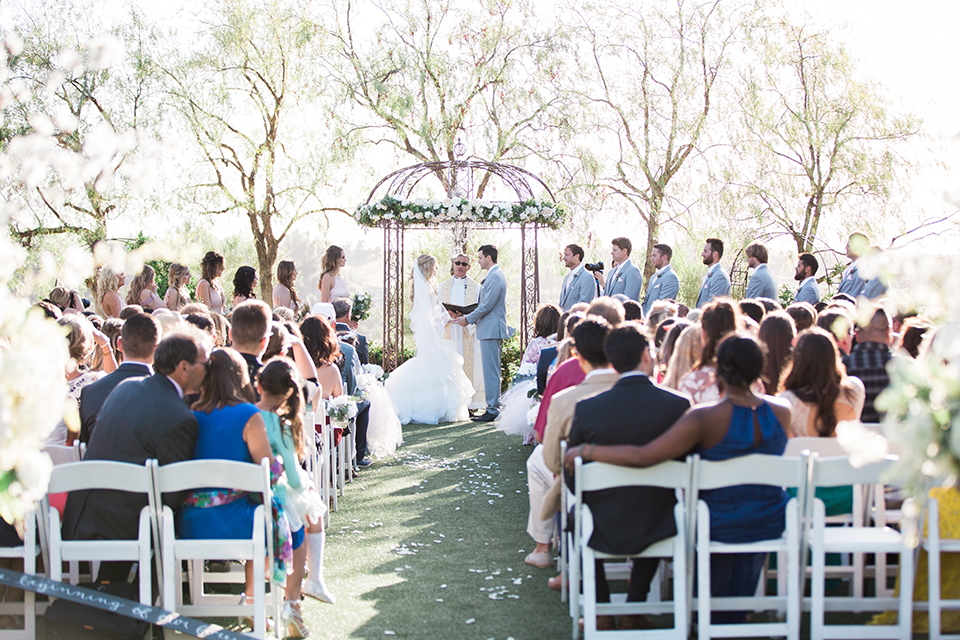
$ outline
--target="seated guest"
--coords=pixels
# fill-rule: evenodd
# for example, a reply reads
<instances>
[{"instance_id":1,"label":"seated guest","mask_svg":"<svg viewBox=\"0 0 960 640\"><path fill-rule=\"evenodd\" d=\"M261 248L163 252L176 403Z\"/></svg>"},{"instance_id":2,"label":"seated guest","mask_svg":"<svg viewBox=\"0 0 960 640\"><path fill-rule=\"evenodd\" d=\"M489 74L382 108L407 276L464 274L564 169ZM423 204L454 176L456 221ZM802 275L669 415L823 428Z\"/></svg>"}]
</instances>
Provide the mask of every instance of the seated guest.
<instances>
[{"instance_id":1,"label":"seated guest","mask_svg":"<svg viewBox=\"0 0 960 640\"><path fill-rule=\"evenodd\" d=\"M836 437L836 423L845 420L859 420L865 397L864 385L858 378L847 376L836 345L828 333L819 328L812 328L801 334L793 351L792 368L784 383L783 398L789 401L793 410L790 437Z\"/></svg>"},{"instance_id":2,"label":"seated guest","mask_svg":"<svg viewBox=\"0 0 960 640\"><path fill-rule=\"evenodd\" d=\"M185 316L182 320L209 335L216 345L216 335L212 317L207 314L202 314L195 313Z\"/></svg>"},{"instance_id":3,"label":"seated guest","mask_svg":"<svg viewBox=\"0 0 960 640\"><path fill-rule=\"evenodd\" d=\"M760 325L758 336L760 342L766 346L767 352L764 371L761 378L764 386L764 392L769 395L778 395L782 390L782 383L785 375L789 369L790 362L796 331L793 320L789 315L781 311L776 311L766 315Z\"/></svg>"},{"instance_id":4,"label":"seated guest","mask_svg":"<svg viewBox=\"0 0 960 640\"><path fill-rule=\"evenodd\" d=\"M724 460L755 453L782 455L787 441L787 431L792 419L790 405L783 399L756 394L752 388L759 379L763 369L764 357L761 345L754 337L731 335L718 346L717 368L726 388L724 400L692 408L659 437L644 445L590 446L599 442L592 434L579 440L582 444L569 450L564 462L567 470L571 470L578 455L586 462L599 461L622 466L648 467L696 452L705 460ZM710 536L713 541L739 543L780 538L785 527L786 493L781 488L761 486L733 486L699 493L710 509ZM713 555L710 570L713 597L752 595L755 591L766 553ZM627 508L640 502L634 500L616 510L614 519L605 528L598 522L598 529L616 536L635 528L623 525L629 513L646 519L650 511ZM618 405L605 417L607 421L650 414L656 403L647 402L630 411ZM571 442L581 413L586 417L596 414L593 404L601 401L602 394L577 406ZM719 624L742 621L742 612L726 612L713 615Z\"/></svg>"},{"instance_id":5,"label":"seated guest","mask_svg":"<svg viewBox=\"0 0 960 640\"><path fill-rule=\"evenodd\" d=\"M192 459L197 439L197 420L183 401L183 395L198 392L205 375L211 346L207 337L193 329L162 338L154 354L154 375L118 385L108 397L98 415L95 429L87 446L84 460L111 460L142 465L149 459L156 459L163 465ZM139 513L147 503L147 496L107 490L72 491L67 497L62 528L65 539L133 539L137 537ZM110 568L103 562L99 578L126 581L131 563L116 563ZM184 496L180 494L163 494L163 503L176 511Z\"/></svg>"},{"instance_id":6,"label":"seated guest","mask_svg":"<svg viewBox=\"0 0 960 640\"><path fill-rule=\"evenodd\" d=\"M529 395L530 390L536 388L536 373L521 375L519 370L513 379L511 387L502 394L500 400L501 410L495 421L495 428L508 434L522 436L524 445L534 444L533 428L528 424L528 414L535 405L535 401ZM534 337L528 344L521 359L521 366L538 363L543 350L556 344L556 337L559 320L562 314L559 307L549 304L543 304L538 310L535 318Z\"/></svg>"},{"instance_id":7,"label":"seated guest","mask_svg":"<svg viewBox=\"0 0 960 640\"><path fill-rule=\"evenodd\" d=\"M547 418L543 443L537 446L527 462L527 473L530 502L530 512L527 531L537 544L535 550L527 557L526 562L535 566L546 566L543 561L549 559L550 542L554 517L560 507L560 474L562 463L560 452L560 443L569 433L575 407L578 401L610 389L620 377L610 366L603 350L604 342L610 330L609 324L598 318L589 318L576 326L572 335L576 348L574 357L586 375L584 381L578 385L564 390L553 396ZM560 581L552 578L551 587L560 589Z\"/></svg>"},{"instance_id":8,"label":"seated guest","mask_svg":"<svg viewBox=\"0 0 960 640\"><path fill-rule=\"evenodd\" d=\"M676 390L680 382L695 366L702 356L703 348L703 330L699 324L691 324L682 329L675 342L662 383L666 387Z\"/></svg>"},{"instance_id":9,"label":"seated guest","mask_svg":"<svg viewBox=\"0 0 960 640\"><path fill-rule=\"evenodd\" d=\"M558 349L557 363L556 367L550 375L545 388L535 421L534 430L537 442L541 442L546 424L547 413L553 395L569 387L575 386L584 380L585 374L576 360L567 355L571 353L572 340L566 338ZM572 331L584 318L581 313L571 313L567 320L566 332L569 336Z\"/></svg>"},{"instance_id":10,"label":"seated guest","mask_svg":"<svg viewBox=\"0 0 960 640\"><path fill-rule=\"evenodd\" d=\"M109 339L115 362L119 365L123 360L123 353L118 349L119 340L124 322L117 318L111 318L104 321L101 326L101 332ZM100 361L100 370L103 366L102 352L98 352L98 356Z\"/></svg>"},{"instance_id":11,"label":"seated guest","mask_svg":"<svg viewBox=\"0 0 960 640\"><path fill-rule=\"evenodd\" d=\"M122 364L115 371L84 387L81 391L79 401L80 418L81 422L80 439L81 443L89 443L99 413L110 393L123 381L130 378L139 378L153 374L154 353L160 340L160 325L151 315L139 314L124 321L117 347L124 355Z\"/></svg>"},{"instance_id":12,"label":"seated guest","mask_svg":"<svg viewBox=\"0 0 960 640\"><path fill-rule=\"evenodd\" d=\"M866 322L862 314L856 332L857 344L843 360L847 375L857 377L864 383L865 397L860 419L865 423L879 423L882 416L875 407L875 399L889 384L890 380L887 365L891 359L895 357L890 348L891 340L891 319L883 307L872 307L873 311L866 314Z\"/></svg>"},{"instance_id":13,"label":"seated guest","mask_svg":"<svg viewBox=\"0 0 960 640\"><path fill-rule=\"evenodd\" d=\"M254 398L246 361L237 352L227 349L217 349L210 354L207 374L201 387L200 398L192 407L198 427L193 459L219 459L258 464L265 457L273 464L274 460L263 416L253 402ZM186 539L235 539L248 538L252 530L254 513L259 504L247 493L214 488L189 492L177 514L177 535ZM253 596L253 561L246 561L246 599ZM282 560L289 563L292 559L292 555Z\"/></svg>"},{"instance_id":14,"label":"seated guest","mask_svg":"<svg viewBox=\"0 0 960 640\"><path fill-rule=\"evenodd\" d=\"M271 310L265 303L259 300L249 300L238 305L233 311L230 332L233 350L239 353L247 364L248 370L248 379L255 380L257 374L262 366L261 356L266 348L269 337Z\"/></svg>"},{"instance_id":15,"label":"seated guest","mask_svg":"<svg viewBox=\"0 0 960 640\"><path fill-rule=\"evenodd\" d=\"M787 307L785 312L793 318L796 328L798 334L813 326L816 322L817 318L817 313L813 306L805 302L795 302Z\"/></svg>"},{"instance_id":16,"label":"seated guest","mask_svg":"<svg viewBox=\"0 0 960 640\"><path fill-rule=\"evenodd\" d=\"M572 451L584 450L580 443L615 445L645 445L660 438L690 407L689 400L673 391L653 384L654 363L648 337L635 325L625 325L610 332L605 341L604 351L606 358L621 377L609 390L576 403L568 440ZM589 543L592 548L606 553L631 555L640 553L651 544L676 534L673 508L676 502L673 489L630 487L586 493L583 501L590 506L596 526ZM628 602L644 602L659 562L658 558L634 558L627 595ZM601 602L610 602L602 561L597 561L597 599ZM644 624L638 616L622 616L620 629L638 629ZM613 629L612 617L597 618L598 627Z\"/></svg>"},{"instance_id":17,"label":"seated guest","mask_svg":"<svg viewBox=\"0 0 960 640\"><path fill-rule=\"evenodd\" d=\"M642 307L639 302L631 300L623 302L624 310L624 317L625 321L637 321L642 320Z\"/></svg>"},{"instance_id":18,"label":"seated guest","mask_svg":"<svg viewBox=\"0 0 960 640\"><path fill-rule=\"evenodd\" d=\"M585 313L586 316L596 316L601 317L607 321L612 327L616 327L622 324L625 319L625 311L621 302L615 298L607 296L601 296L593 300L590 304Z\"/></svg>"},{"instance_id":19,"label":"seated guest","mask_svg":"<svg viewBox=\"0 0 960 640\"><path fill-rule=\"evenodd\" d=\"M80 395L84 387L97 381L106 373L112 373L117 367L109 340L103 333L95 329L89 321L81 314L66 314L56 322L68 332L66 336L70 358L67 369L64 373L68 388L68 395L78 408ZM46 444L71 445L79 434L68 430L67 422L61 421L46 439ZM90 367L91 357L95 348L100 349L103 354L105 365L101 371L93 371Z\"/></svg>"},{"instance_id":20,"label":"seated guest","mask_svg":"<svg viewBox=\"0 0 960 640\"><path fill-rule=\"evenodd\" d=\"M332 302L335 314L336 330L338 335L343 333L352 332L356 337L354 344L359 361L361 365L369 364L369 351L367 337L351 328L350 323L352 304L349 299L339 298Z\"/></svg>"},{"instance_id":21,"label":"seated guest","mask_svg":"<svg viewBox=\"0 0 960 640\"><path fill-rule=\"evenodd\" d=\"M669 327L658 352L658 361L656 381L660 383L664 380L668 370L668 366L678 340L683 330L691 325L686 319L677 318ZM698 342L698 347L702 346Z\"/></svg>"},{"instance_id":22,"label":"seated guest","mask_svg":"<svg viewBox=\"0 0 960 640\"><path fill-rule=\"evenodd\" d=\"M145 313L144 309L138 304L125 306L120 312L118 316L118 320L124 321L130 317L134 315L141 314Z\"/></svg>"},{"instance_id":23,"label":"seated guest","mask_svg":"<svg viewBox=\"0 0 960 640\"><path fill-rule=\"evenodd\" d=\"M764 315L766 313L763 305L756 301L751 299L739 300L738 305L742 314L750 318L759 324L761 323Z\"/></svg>"},{"instance_id":24,"label":"seated guest","mask_svg":"<svg viewBox=\"0 0 960 640\"><path fill-rule=\"evenodd\" d=\"M922 343L924 335L932 328L932 324L928 319L921 317L914 317L906 319L902 325L898 345L898 350L911 358L916 359L919 355L920 347Z\"/></svg>"},{"instance_id":25,"label":"seated guest","mask_svg":"<svg viewBox=\"0 0 960 640\"><path fill-rule=\"evenodd\" d=\"M662 300L654 303L648 315L645 319L647 330L652 333L656 331L657 326L666 319L677 315L677 305L668 301Z\"/></svg>"},{"instance_id":26,"label":"seated guest","mask_svg":"<svg viewBox=\"0 0 960 640\"><path fill-rule=\"evenodd\" d=\"M833 337L843 357L849 354L853 346L853 322L848 313L839 308L833 308L829 307L823 313L818 315L817 326L826 331Z\"/></svg>"},{"instance_id":27,"label":"seated guest","mask_svg":"<svg viewBox=\"0 0 960 640\"><path fill-rule=\"evenodd\" d=\"M677 390L690 398L693 404L712 402L719 400L722 394L718 381L716 367L716 350L719 343L727 334L744 328L738 309L730 299L718 299L708 303L703 307L700 323L703 334L703 351L694 369L678 381Z\"/></svg>"}]
</instances>

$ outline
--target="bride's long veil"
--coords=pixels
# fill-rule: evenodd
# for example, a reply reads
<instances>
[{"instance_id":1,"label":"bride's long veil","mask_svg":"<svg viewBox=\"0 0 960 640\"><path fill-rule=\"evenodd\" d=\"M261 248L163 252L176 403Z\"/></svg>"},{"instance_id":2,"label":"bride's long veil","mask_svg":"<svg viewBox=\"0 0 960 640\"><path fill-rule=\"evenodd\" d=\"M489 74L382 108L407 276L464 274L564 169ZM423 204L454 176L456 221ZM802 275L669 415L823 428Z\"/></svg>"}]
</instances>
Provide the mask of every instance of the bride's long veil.
<instances>
[{"instance_id":1,"label":"bride's long veil","mask_svg":"<svg viewBox=\"0 0 960 640\"><path fill-rule=\"evenodd\" d=\"M414 289L413 302L413 307L411 311L411 328L415 341L417 354L435 353L441 351L441 342L444 330L444 325L441 315L441 307L439 303L439 297L418 267L414 267L413 272Z\"/></svg>"}]
</instances>

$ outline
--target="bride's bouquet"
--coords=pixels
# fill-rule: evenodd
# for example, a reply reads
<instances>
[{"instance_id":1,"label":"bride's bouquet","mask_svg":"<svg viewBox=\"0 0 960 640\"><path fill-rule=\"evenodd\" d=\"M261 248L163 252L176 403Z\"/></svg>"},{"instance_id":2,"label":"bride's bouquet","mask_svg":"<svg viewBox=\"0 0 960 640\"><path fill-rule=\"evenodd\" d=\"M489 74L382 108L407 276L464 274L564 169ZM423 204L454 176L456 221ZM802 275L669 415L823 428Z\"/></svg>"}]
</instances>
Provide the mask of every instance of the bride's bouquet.
<instances>
[{"instance_id":1,"label":"bride's bouquet","mask_svg":"<svg viewBox=\"0 0 960 640\"><path fill-rule=\"evenodd\" d=\"M357 408L358 398L354 396L341 395L330 399L327 403L327 415L334 421L341 422L345 422L353 418L357 415Z\"/></svg>"}]
</instances>

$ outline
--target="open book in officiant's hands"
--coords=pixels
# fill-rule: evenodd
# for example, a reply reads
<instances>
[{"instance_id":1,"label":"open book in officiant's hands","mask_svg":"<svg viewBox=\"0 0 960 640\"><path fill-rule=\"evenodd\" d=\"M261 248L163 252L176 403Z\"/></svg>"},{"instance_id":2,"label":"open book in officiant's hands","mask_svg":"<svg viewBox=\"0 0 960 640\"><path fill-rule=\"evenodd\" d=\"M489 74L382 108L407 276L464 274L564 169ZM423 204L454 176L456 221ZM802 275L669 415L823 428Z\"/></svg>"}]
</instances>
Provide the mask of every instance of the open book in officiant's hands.
<instances>
[{"instance_id":1,"label":"open book in officiant's hands","mask_svg":"<svg viewBox=\"0 0 960 640\"><path fill-rule=\"evenodd\" d=\"M473 304L464 306L460 306L452 304L447 303L443 303L443 306L450 312L455 314L466 315L474 311L478 306L478 304Z\"/></svg>"}]
</instances>

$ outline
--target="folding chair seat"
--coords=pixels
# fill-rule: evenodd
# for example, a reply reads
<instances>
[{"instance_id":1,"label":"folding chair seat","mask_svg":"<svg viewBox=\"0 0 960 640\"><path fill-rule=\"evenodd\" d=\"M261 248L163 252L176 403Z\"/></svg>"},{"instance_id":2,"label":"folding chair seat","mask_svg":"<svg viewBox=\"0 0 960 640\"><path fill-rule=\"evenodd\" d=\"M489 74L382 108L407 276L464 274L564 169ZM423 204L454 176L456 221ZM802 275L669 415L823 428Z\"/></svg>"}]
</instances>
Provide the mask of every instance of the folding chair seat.
<instances>
[{"instance_id":1,"label":"folding chair seat","mask_svg":"<svg viewBox=\"0 0 960 640\"><path fill-rule=\"evenodd\" d=\"M50 558L49 569L51 580L62 581L62 565L64 561L133 561L139 564L139 587L140 603L153 605L151 559L153 555L151 540L151 533L155 525L155 509L152 477L149 465L137 465L119 462L94 460L69 463L53 467L48 488L48 496L43 499L43 509L47 516L47 534ZM49 505L49 494L70 492L79 490L110 490L144 494L147 502L139 514L138 537L133 540L62 540L59 511Z\"/></svg>"},{"instance_id":2,"label":"folding chair seat","mask_svg":"<svg viewBox=\"0 0 960 640\"><path fill-rule=\"evenodd\" d=\"M161 508L161 554L163 569L163 609L194 617L252 616L254 623L253 636L265 639L267 605L265 561L272 571L273 559L273 522L270 513L271 495L269 463L265 458L260 465L226 460L205 459L153 467L155 503L161 505L162 494L182 492L213 487L233 489L261 495L262 502L254 511L252 537L244 539L180 539L176 537L173 511L167 505ZM215 595L205 593L203 587L203 560L253 560L254 595L252 603L240 604L236 595ZM182 600L180 561L193 561L190 590L192 601L189 605ZM274 621L279 620L280 590L273 588L271 592Z\"/></svg>"},{"instance_id":3,"label":"folding chair seat","mask_svg":"<svg viewBox=\"0 0 960 640\"><path fill-rule=\"evenodd\" d=\"M813 498L816 487L879 484L882 476L897 459L893 457L858 469L853 467L846 457L821 458L813 454L811 479L809 488L811 499L808 510L812 507L812 525L808 528L807 539L812 555L811 614L811 638L897 638L908 639L912 637L912 600L914 569L914 550L907 547L902 533L889 527L866 526L860 527L826 527L825 509L822 501ZM899 554L900 586L900 597L825 597L825 557L827 553L852 553ZM898 610L897 625L827 625L825 619L826 611L882 611L889 609Z\"/></svg>"},{"instance_id":4,"label":"folding chair seat","mask_svg":"<svg viewBox=\"0 0 960 640\"><path fill-rule=\"evenodd\" d=\"M0 602L0 615L23 616L24 620L24 629L6 629L0 630L0 640L34 640L36 636L36 620L37 606L34 592L24 590L24 602ZM29 510L24 517L24 544L16 547L0 547L0 558L8 558L19 559L23 560L23 573L30 575L36 575L36 561L39 549L36 543L38 514L33 510Z\"/></svg>"},{"instance_id":5,"label":"folding chair seat","mask_svg":"<svg viewBox=\"0 0 960 640\"><path fill-rule=\"evenodd\" d=\"M706 502L698 499L696 519L696 544L698 587L697 609L698 615L698 637L702 640L721 637L786 637L792 640L798 640L800 633L800 502L804 499L801 495L787 501L784 534L776 539L737 543L718 542L710 539L710 511ZM721 461L704 461L695 456L693 492L743 485L758 485L805 490L805 460L762 454L752 454ZM711 554L776 553L785 559L784 591L771 596L764 595L765 583L754 596L714 597L711 588ZM735 611L739 610L773 610L786 619L777 622L716 624L712 620L712 611Z\"/></svg>"},{"instance_id":6,"label":"folding chair seat","mask_svg":"<svg viewBox=\"0 0 960 640\"><path fill-rule=\"evenodd\" d=\"M614 636L618 638L640 638L685 640L688 634L689 616L687 596L687 546L686 541L687 509L682 494L674 510L677 535L653 544L635 557L672 559L673 563L673 601L627 602L625 594L611 594L611 603L597 603L595 560L624 559L631 557L602 553L591 548L588 543L594 530L593 516L589 508L583 501L583 492L634 486L658 487L686 491L690 485L692 462L668 461L647 469L627 468L601 463L584 464L577 457L575 473L574 512L574 537L583 573L583 606L584 630L586 639ZM674 624L672 628L636 631L597 631L596 615L666 614L673 613ZM571 571L571 610L574 614L573 629L577 638L580 596L574 585L576 577L575 571Z\"/></svg>"}]
</instances>

